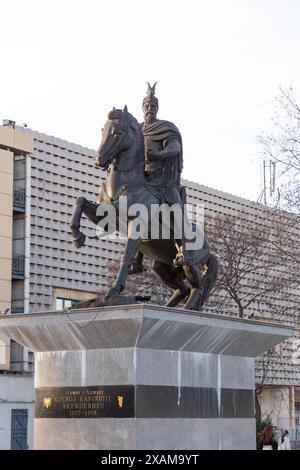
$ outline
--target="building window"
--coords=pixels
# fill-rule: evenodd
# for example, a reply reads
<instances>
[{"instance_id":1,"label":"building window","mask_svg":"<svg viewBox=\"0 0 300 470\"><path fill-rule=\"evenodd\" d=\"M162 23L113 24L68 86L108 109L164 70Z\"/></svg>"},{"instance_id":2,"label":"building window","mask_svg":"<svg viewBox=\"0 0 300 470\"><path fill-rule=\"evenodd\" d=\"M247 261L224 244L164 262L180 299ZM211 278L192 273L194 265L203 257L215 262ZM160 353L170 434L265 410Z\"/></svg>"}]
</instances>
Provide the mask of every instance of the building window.
<instances>
[{"instance_id":1,"label":"building window","mask_svg":"<svg viewBox=\"0 0 300 470\"><path fill-rule=\"evenodd\" d=\"M24 450L28 449L27 437L28 419L28 409L12 409L11 412L11 450Z\"/></svg>"},{"instance_id":2,"label":"building window","mask_svg":"<svg viewBox=\"0 0 300 470\"><path fill-rule=\"evenodd\" d=\"M300 428L300 402L295 402L295 426L296 428Z\"/></svg>"},{"instance_id":3,"label":"building window","mask_svg":"<svg viewBox=\"0 0 300 470\"><path fill-rule=\"evenodd\" d=\"M57 310L61 310L69 308L71 308L73 304L75 301L71 299L57 298L56 297L55 304L55 309Z\"/></svg>"}]
</instances>

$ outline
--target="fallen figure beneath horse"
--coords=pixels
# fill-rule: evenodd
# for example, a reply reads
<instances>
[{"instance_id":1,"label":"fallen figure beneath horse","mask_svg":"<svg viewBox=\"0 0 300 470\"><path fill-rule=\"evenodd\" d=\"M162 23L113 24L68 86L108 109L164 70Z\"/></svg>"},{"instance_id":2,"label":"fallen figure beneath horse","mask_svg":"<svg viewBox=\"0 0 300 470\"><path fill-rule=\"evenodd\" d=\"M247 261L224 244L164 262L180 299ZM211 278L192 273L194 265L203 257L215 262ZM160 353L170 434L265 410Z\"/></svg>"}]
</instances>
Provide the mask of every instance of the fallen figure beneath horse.
<instances>
[{"instance_id":1,"label":"fallen figure beneath horse","mask_svg":"<svg viewBox=\"0 0 300 470\"><path fill-rule=\"evenodd\" d=\"M145 178L144 169L145 162L143 133L136 119L130 114L125 106L124 110L114 109L109 113L107 121L102 131L102 138L100 146L95 158L95 165L105 170L109 169L107 179L101 188L98 203L93 203L82 197L77 199L71 227L74 244L78 249L85 244L85 236L80 230L80 220L83 213L96 225L101 224L105 218L110 204L115 211L116 217L116 230L126 230L127 240L116 280L105 296L110 301L115 297L119 299L121 293L124 288L130 268L138 251L153 260L153 269L161 281L175 291L165 306L173 307L183 300L185 309L199 310L209 295L217 277L218 271L218 260L210 251L208 241L204 232L198 227L191 225L194 233L200 234L202 240L201 247L191 251L191 260L189 264L177 268L174 263L180 248L180 240L174 237L164 238L151 238L153 218L153 207L159 207L162 201L158 193L154 191ZM137 204L146 208L144 219L144 224L139 213L140 236L136 236L137 218L131 210ZM126 229L120 215L120 201L126 197L127 207Z\"/></svg>"}]
</instances>

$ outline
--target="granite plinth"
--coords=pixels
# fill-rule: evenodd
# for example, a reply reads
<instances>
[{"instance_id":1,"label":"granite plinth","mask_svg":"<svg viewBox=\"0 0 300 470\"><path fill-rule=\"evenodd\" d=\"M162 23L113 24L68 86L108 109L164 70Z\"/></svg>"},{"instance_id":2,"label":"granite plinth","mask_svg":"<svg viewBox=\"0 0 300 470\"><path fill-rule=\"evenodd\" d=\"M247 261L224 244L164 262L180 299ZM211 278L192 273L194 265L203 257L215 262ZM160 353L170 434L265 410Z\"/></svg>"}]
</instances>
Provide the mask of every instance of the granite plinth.
<instances>
[{"instance_id":1,"label":"granite plinth","mask_svg":"<svg viewBox=\"0 0 300 470\"><path fill-rule=\"evenodd\" d=\"M137 304L130 306L121 306L20 315L16 315L0 319L0 331L35 352L36 365L35 382L36 394L35 449L255 449L254 391L255 387L254 360L256 356L291 336L292 331L285 327L260 321L235 319L170 308Z\"/></svg>"}]
</instances>

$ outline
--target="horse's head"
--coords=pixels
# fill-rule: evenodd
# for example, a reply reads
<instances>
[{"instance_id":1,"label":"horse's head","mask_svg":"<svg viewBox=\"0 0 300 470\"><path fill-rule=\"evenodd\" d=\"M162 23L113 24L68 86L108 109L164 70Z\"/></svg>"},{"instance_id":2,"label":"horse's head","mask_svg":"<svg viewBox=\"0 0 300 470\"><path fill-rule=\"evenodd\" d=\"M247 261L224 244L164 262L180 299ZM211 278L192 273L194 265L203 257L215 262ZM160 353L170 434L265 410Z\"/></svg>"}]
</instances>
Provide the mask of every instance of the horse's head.
<instances>
[{"instance_id":1,"label":"horse's head","mask_svg":"<svg viewBox=\"0 0 300 470\"><path fill-rule=\"evenodd\" d=\"M132 133L129 132L131 126L134 119L132 115L128 111L126 105L123 110L115 109L109 112L107 121L102 131L102 138L100 146L95 158L95 162L96 166L107 169L110 163L123 152L131 148L133 141Z\"/></svg>"}]
</instances>

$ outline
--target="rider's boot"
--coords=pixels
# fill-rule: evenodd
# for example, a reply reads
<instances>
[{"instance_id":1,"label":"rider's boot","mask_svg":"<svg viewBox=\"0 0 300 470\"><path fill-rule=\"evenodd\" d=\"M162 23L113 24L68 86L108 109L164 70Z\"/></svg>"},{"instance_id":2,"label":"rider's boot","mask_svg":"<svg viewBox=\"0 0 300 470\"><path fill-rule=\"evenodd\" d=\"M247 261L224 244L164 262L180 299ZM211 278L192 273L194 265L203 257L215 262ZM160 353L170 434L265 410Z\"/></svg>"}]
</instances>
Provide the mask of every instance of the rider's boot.
<instances>
[{"instance_id":1,"label":"rider's boot","mask_svg":"<svg viewBox=\"0 0 300 470\"><path fill-rule=\"evenodd\" d=\"M190 266L192 265L191 253L186 247L187 242L185 234L185 229L189 224L185 205L187 200L186 189L183 185L180 189L180 194L182 206L182 218L181 222L182 226L182 245L179 247L178 243L176 243L177 253L175 258L173 261L173 266L179 268L179 267Z\"/></svg>"}]
</instances>

